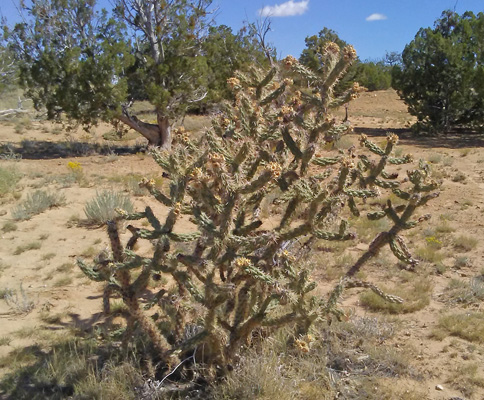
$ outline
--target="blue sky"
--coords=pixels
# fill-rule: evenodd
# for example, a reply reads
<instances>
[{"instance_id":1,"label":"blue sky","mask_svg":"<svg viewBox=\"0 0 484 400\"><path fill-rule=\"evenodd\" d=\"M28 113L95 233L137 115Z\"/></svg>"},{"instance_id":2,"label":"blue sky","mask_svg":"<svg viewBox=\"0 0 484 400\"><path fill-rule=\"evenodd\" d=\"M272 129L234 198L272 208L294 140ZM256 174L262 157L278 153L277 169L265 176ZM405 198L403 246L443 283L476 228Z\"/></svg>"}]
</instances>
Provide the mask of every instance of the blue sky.
<instances>
[{"instance_id":1,"label":"blue sky","mask_svg":"<svg viewBox=\"0 0 484 400\"><path fill-rule=\"evenodd\" d=\"M338 33L341 39L353 44L362 60L383 58L386 51L402 51L407 43L413 39L419 28L431 26L445 9L455 9L459 13L469 10L475 13L484 12L484 0L306 0L214 0L213 5L217 8L216 23L231 26L235 32L243 26L244 21L254 22L262 15L271 15L272 31L268 37L281 57L291 54L298 57L305 46L304 39L308 36L315 35L324 27L332 29ZM17 0L0 0L0 11L10 22L19 19L14 5ZM109 8L109 0L101 0L101 4Z\"/></svg>"},{"instance_id":2,"label":"blue sky","mask_svg":"<svg viewBox=\"0 0 484 400\"><path fill-rule=\"evenodd\" d=\"M298 57L305 46L304 38L317 34L324 26L337 32L340 38L353 45L361 59L379 59L384 57L386 51L402 52L406 44L410 42L421 27L433 26L434 22L445 9L455 9L459 13L469 10L475 13L484 12L484 0L478 0L332 0L247 0L243 1L225 0L214 0L214 4L218 4L219 8L217 19L218 24L225 24L237 29L241 27L243 20L256 21L261 10L266 14L272 14L272 31L269 35L269 39L275 46L279 55L283 57L289 54Z\"/></svg>"}]
</instances>

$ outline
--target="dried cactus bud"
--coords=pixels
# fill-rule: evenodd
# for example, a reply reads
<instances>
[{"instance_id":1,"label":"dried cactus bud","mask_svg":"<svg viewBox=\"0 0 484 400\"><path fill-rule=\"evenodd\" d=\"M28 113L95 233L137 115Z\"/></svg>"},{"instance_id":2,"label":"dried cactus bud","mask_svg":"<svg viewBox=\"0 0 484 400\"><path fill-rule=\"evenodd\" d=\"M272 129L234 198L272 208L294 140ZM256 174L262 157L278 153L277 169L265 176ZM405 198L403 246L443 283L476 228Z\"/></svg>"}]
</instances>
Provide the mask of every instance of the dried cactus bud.
<instances>
[{"instance_id":1,"label":"dried cactus bud","mask_svg":"<svg viewBox=\"0 0 484 400\"><path fill-rule=\"evenodd\" d=\"M201 168L195 167L197 168L194 168L190 175L190 178L196 181L199 181L204 174Z\"/></svg>"},{"instance_id":2,"label":"dried cactus bud","mask_svg":"<svg viewBox=\"0 0 484 400\"><path fill-rule=\"evenodd\" d=\"M284 66L288 69L289 69L294 65L298 63L297 59L290 55L287 55L283 60Z\"/></svg>"},{"instance_id":3,"label":"dried cactus bud","mask_svg":"<svg viewBox=\"0 0 484 400\"><path fill-rule=\"evenodd\" d=\"M174 132L175 135L183 135L181 134L185 133L185 128L182 126L175 128L173 132Z\"/></svg>"},{"instance_id":4,"label":"dried cactus bud","mask_svg":"<svg viewBox=\"0 0 484 400\"><path fill-rule=\"evenodd\" d=\"M242 268L247 267L251 265L251 261L247 258L243 257L240 257L235 260L235 266L238 268Z\"/></svg>"},{"instance_id":5,"label":"dried cactus bud","mask_svg":"<svg viewBox=\"0 0 484 400\"><path fill-rule=\"evenodd\" d=\"M340 52L340 48L336 43L332 42L328 42L325 46L323 50L323 54L326 55L332 55L334 56L339 54Z\"/></svg>"},{"instance_id":6,"label":"dried cactus bud","mask_svg":"<svg viewBox=\"0 0 484 400\"><path fill-rule=\"evenodd\" d=\"M124 218L128 217L128 212L120 208L115 208L115 212L120 215L120 216Z\"/></svg>"},{"instance_id":7,"label":"dried cactus bud","mask_svg":"<svg viewBox=\"0 0 484 400\"><path fill-rule=\"evenodd\" d=\"M356 51L353 46L349 45L343 49L343 57L345 61L350 62L354 61L357 57L357 55Z\"/></svg>"},{"instance_id":8,"label":"dried cactus bud","mask_svg":"<svg viewBox=\"0 0 484 400\"><path fill-rule=\"evenodd\" d=\"M231 90L237 90L241 89L240 82L241 81L237 78L233 77L227 79L227 84Z\"/></svg>"},{"instance_id":9,"label":"dried cactus bud","mask_svg":"<svg viewBox=\"0 0 484 400\"><path fill-rule=\"evenodd\" d=\"M173 207L172 209L174 214L177 216L180 215L181 211L181 203L179 202L177 202Z\"/></svg>"},{"instance_id":10,"label":"dried cactus bud","mask_svg":"<svg viewBox=\"0 0 484 400\"><path fill-rule=\"evenodd\" d=\"M362 133L359 139L360 145L363 146L365 145L365 143L368 139L367 135L363 134Z\"/></svg>"},{"instance_id":11,"label":"dried cactus bud","mask_svg":"<svg viewBox=\"0 0 484 400\"><path fill-rule=\"evenodd\" d=\"M282 169L280 165L278 163L272 162L268 164L267 168L270 172L273 178L278 178L281 174Z\"/></svg>"},{"instance_id":12,"label":"dried cactus bud","mask_svg":"<svg viewBox=\"0 0 484 400\"><path fill-rule=\"evenodd\" d=\"M153 188L155 186L155 182L154 179L141 178L143 179L139 182L139 186L141 187L145 187L149 189Z\"/></svg>"},{"instance_id":13,"label":"dried cactus bud","mask_svg":"<svg viewBox=\"0 0 484 400\"><path fill-rule=\"evenodd\" d=\"M342 167L347 168L349 169L354 168L354 163L352 159L347 157L345 157L341 162Z\"/></svg>"},{"instance_id":14,"label":"dried cactus bud","mask_svg":"<svg viewBox=\"0 0 484 400\"><path fill-rule=\"evenodd\" d=\"M281 107L281 113L283 116L287 116L292 115L293 111L294 110L290 107L285 105Z\"/></svg>"},{"instance_id":15,"label":"dried cactus bud","mask_svg":"<svg viewBox=\"0 0 484 400\"><path fill-rule=\"evenodd\" d=\"M387 137L387 141L390 142L395 145L398 143L399 139L399 137L395 134L391 133L393 134L388 135Z\"/></svg>"},{"instance_id":16,"label":"dried cactus bud","mask_svg":"<svg viewBox=\"0 0 484 400\"><path fill-rule=\"evenodd\" d=\"M304 353L308 353L309 352L309 348L308 343L307 344L304 340L298 339L295 340L295 345L298 350Z\"/></svg>"},{"instance_id":17,"label":"dried cactus bud","mask_svg":"<svg viewBox=\"0 0 484 400\"><path fill-rule=\"evenodd\" d=\"M189 143L190 139L189 135L187 134L183 134L181 139L182 143L187 144Z\"/></svg>"},{"instance_id":18,"label":"dried cactus bud","mask_svg":"<svg viewBox=\"0 0 484 400\"><path fill-rule=\"evenodd\" d=\"M279 82L277 81L273 81L270 87L270 90L277 90L280 86Z\"/></svg>"},{"instance_id":19,"label":"dried cactus bud","mask_svg":"<svg viewBox=\"0 0 484 400\"><path fill-rule=\"evenodd\" d=\"M294 82L293 80L289 78L285 78L283 81L283 83L287 86L289 86L293 84Z\"/></svg>"},{"instance_id":20,"label":"dried cactus bud","mask_svg":"<svg viewBox=\"0 0 484 400\"><path fill-rule=\"evenodd\" d=\"M220 163L225 161L225 159L223 155L219 153L212 152L210 153L209 153L208 157L210 161L210 162L215 163L213 162L218 162Z\"/></svg>"}]
</instances>

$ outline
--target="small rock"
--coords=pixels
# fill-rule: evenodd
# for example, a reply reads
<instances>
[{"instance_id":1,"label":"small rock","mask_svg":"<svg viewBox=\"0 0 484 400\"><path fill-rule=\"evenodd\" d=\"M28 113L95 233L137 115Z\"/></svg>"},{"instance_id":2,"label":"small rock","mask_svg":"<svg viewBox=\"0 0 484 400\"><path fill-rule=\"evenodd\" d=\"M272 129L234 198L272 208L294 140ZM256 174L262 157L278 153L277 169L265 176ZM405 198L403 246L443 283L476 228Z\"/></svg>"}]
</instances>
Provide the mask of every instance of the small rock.
<instances>
[{"instance_id":1,"label":"small rock","mask_svg":"<svg viewBox=\"0 0 484 400\"><path fill-rule=\"evenodd\" d=\"M442 391L444 390L443 386L439 384L440 385L436 385L435 388L435 390Z\"/></svg>"}]
</instances>

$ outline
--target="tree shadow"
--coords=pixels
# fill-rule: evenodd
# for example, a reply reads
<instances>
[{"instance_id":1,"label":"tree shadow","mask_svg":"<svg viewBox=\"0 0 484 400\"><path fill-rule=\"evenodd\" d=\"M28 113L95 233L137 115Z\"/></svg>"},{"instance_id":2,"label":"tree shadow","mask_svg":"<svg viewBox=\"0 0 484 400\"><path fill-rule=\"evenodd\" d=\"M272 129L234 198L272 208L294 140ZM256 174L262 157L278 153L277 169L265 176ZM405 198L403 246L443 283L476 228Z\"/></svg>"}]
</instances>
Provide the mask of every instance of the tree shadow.
<instances>
[{"instance_id":1,"label":"tree shadow","mask_svg":"<svg viewBox=\"0 0 484 400\"><path fill-rule=\"evenodd\" d=\"M449 133L432 136L420 136L414 133L410 130L401 128L397 129L369 128L355 127L354 132L360 134L365 134L371 137L384 137L391 132L397 134L404 144L424 148L441 148L454 149L474 147L484 147L484 133L471 131L467 129L456 129Z\"/></svg>"},{"instance_id":2,"label":"tree shadow","mask_svg":"<svg viewBox=\"0 0 484 400\"><path fill-rule=\"evenodd\" d=\"M9 155L13 158L20 155L22 159L41 160L75 157L85 157L95 155L126 155L135 154L141 152L146 152L147 146L143 144L127 145L110 145L69 140L69 141L56 142L29 140L25 140L18 144L4 144L0 146L0 158L3 153L5 159Z\"/></svg>"}]
</instances>

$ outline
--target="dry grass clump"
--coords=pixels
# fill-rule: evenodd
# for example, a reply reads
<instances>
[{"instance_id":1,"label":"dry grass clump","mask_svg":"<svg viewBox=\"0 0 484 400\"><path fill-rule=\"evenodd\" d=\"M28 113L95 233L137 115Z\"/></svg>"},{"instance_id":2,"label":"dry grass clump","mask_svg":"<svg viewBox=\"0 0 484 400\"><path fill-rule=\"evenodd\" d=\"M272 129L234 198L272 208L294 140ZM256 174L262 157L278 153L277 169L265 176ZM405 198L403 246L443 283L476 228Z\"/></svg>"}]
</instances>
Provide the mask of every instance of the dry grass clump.
<instances>
[{"instance_id":1,"label":"dry grass clump","mask_svg":"<svg viewBox=\"0 0 484 400\"><path fill-rule=\"evenodd\" d=\"M365 291L360 296L361 305L373 311L395 314L411 313L422 309L429 304L432 285L428 277L416 276L411 277L405 273L404 279L408 279L407 282L402 282L393 288L381 287L383 291L399 297L403 299L403 303L396 303L387 301L372 291Z\"/></svg>"},{"instance_id":2,"label":"dry grass clump","mask_svg":"<svg viewBox=\"0 0 484 400\"><path fill-rule=\"evenodd\" d=\"M440 341L448 335L459 337L470 342L484 343L484 312L467 312L465 313L455 313L442 316L439 320L438 327L432 332L432 336Z\"/></svg>"},{"instance_id":3,"label":"dry grass clump","mask_svg":"<svg viewBox=\"0 0 484 400\"><path fill-rule=\"evenodd\" d=\"M35 241L33 242L31 242L24 245L17 246L13 254L16 255L18 255L30 250L36 250L40 249L42 245L41 242Z\"/></svg>"},{"instance_id":4,"label":"dry grass clump","mask_svg":"<svg viewBox=\"0 0 484 400\"><path fill-rule=\"evenodd\" d=\"M66 201L65 196L61 193L49 192L41 190L38 190L26 196L28 197L20 204L12 210L12 216L14 220L28 220L34 216L54 207L58 207L64 205Z\"/></svg>"},{"instance_id":5,"label":"dry grass clump","mask_svg":"<svg viewBox=\"0 0 484 400\"><path fill-rule=\"evenodd\" d=\"M475 386L484 388L484 381L482 368L479 372L481 366L477 363L467 363L462 365L457 365L455 369L450 377L447 381L449 383L467 397L471 398L475 391Z\"/></svg>"},{"instance_id":6,"label":"dry grass clump","mask_svg":"<svg viewBox=\"0 0 484 400\"><path fill-rule=\"evenodd\" d=\"M13 193L17 184L21 180L21 175L17 169L13 167L0 167L0 198L7 196L9 194Z\"/></svg>"},{"instance_id":7,"label":"dry grass clump","mask_svg":"<svg viewBox=\"0 0 484 400\"><path fill-rule=\"evenodd\" d=\"M11 221L8 221L4 223L2 227L2 231L5 233L7 233L15 231L19 228L18 227L15 223Z\"/></svg>"},{"instance_id":8,"label":"dry grass clump","mask_svg":"<svg viewBox=\"0 0 484 400\"><path fill-rule=\"evenodd\" d=\"M456 237L455 237L453 241L454 248L459 251L469 251L474 250L478 243L478 241L476 238L464 235L460 235Z\"/></svg>"}]
</instances>

